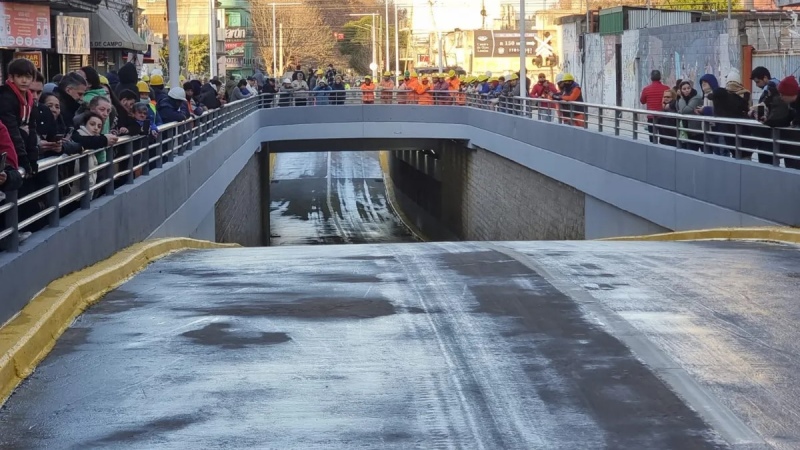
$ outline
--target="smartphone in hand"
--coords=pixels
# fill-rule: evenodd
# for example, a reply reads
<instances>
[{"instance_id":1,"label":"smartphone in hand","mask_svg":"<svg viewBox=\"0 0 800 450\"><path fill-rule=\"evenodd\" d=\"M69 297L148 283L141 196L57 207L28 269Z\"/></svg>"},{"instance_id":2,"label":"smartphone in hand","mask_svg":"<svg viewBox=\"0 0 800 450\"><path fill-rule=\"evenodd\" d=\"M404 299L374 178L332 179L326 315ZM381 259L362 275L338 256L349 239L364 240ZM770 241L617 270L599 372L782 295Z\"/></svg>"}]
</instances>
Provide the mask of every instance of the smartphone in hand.
<instances>
[{"instance_id":1,"label":"smartphone in hand","mask_svg":"<svg viewBox=\"0 0 800 450\"><path fill-rule=\"evenodd\" d=\"M5 153L0 154L0 171L4 170L7 162L7 153L3 152Z\"/></svg>"},{"instance_id":2,"label":"smartphone in hand","mask_svg":"<svg viewBox=\"0 0 800 450\"><path fill-rule=\"evenodd\" d=\"M765 106L762 104L761 104L757 106L757 120L761 120L765 115Z\"/></svg>"}]
</instances>

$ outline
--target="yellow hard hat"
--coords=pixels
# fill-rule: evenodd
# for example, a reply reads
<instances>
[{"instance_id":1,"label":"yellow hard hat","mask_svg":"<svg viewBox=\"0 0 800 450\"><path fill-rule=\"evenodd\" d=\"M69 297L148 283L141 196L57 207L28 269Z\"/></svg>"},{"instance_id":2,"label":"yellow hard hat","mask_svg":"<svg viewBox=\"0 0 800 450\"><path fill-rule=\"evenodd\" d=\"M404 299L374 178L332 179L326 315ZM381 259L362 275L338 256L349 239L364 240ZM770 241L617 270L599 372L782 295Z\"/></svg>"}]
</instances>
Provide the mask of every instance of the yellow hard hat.
<instances>
[{"instance_id":1,"label":"yellow hard hat","mask_svg":"<svg viewBox=\"0 0 800 450\"><path fill-rule=\"evenodd\" d=\"M462 75L458 77L459 81L465 81L466 77L465 75Z\"/></svg>"},{"instance_id":2,"label":"yellow hard hat","mask_svg":"<svg viewBox=\"0 0 800 450\"><path fill-rule=\"evenodd\" d=\"M485 75L480 75L477 79L477 81L481 82L485 82L489 80L489 78L488 76L484 74Z\"/></svg>"},{"instance_id":3,"label":"yellow hard hat","mask_svg":"<svg viewBox=\"0 0 800 450\"><path fill-rule=\"evenodd\" d=\"M574 83L575 79L574 76L570 73L565 73L562 79L562 81L573 81Z\"/></svg>"},{"instance_id":4,"label":"yellow hard hat","mask_svg":"<svg viewBox=\"0 0 800 450\"><path fill-rule=\"evenodd\" d=\"M137 84L137 89L140 94L143 93L149 93L150 91L149 87L145 81L139 81Z\"/></svg>"},{"instance_id":5,"label":"yellow hard hat","mask_svg":"<svg viewBox=\"0 0 800 450\"><path fill-rule=\"evenodd\" d=\"M414 71L411 71L409 75L410 78L418 78L418 74Z\"/></svg>"},{"instance_id":6,"label":"yellow hard hat","mask_svg":"<svg viewBox=\"0 0 800 450\"><path fill-rule=\"evenodd\" d=\"M323 75L324 73L325 72L321 69L319 69L316 71L316 75Z\"/></svg>"},{"instance_id":7,"label":"yellow hard hat","mask_svg":"<svg viewBox=\"0 0 800 450\"><path fill-rule=\"evenodd\" d=\"M146 74L144 74L143 76L142 74L141 80L145 82L149 82L150 80L150 76Z\"/></svg>"},{"instance_id":8,"label":"yellow hard hat","mask_svg":"<svg viewBox=\"0 0 800 450\"><path fill-rule=\"evenodd\" d=\"M392 72L389 71L385 71L383 74L384 77L390 77L392 76Z\"/></svg>"},{"instance_id":9,"label":"yellow hard hat","mask_svg":"<svg viewBox=\"0 0 800 450\"><path fill-rule=\"evenodd\" d=\"M499 82L499 78L497 77L492 77L487 81L492 82Z\"/></svg>"},{"instance_id":10,"label":"yellow hard hat","mask_svg":"<svg viewBox=\"0 0 800 450\"><path fill-rule=\"evenodd\" d=\"M179 77L179 81L182 83L186 81L186 80L185 76L181 75Z\"/></svg>"},{"instance_id":11,"label":"yellow hard hat","mask_svg":"<svg viewBox=\"0 0 800 450\"><path fill-rule=\"evenodd\" d=\"M164 81L163 76L159 75L153 75L150 79L150 84L153 86L162 86L164 85Z\"/></svg>"},{"instance_id":12,"label":"yellow hard hat","mask_svg":"<svg viewBox=\"0 0 800 450\"><path fill-rule=\"evenodd\" d=\"M467 83L472 83L478 80L477 79L475 76L470 76L465 79L466 84Z\"/></svg>"},{"instance_id":13,"label":"yellow hard hat","mask_svg":"<svg viewBox=\"0 0 800 450\"><path fill-rule=\"evenodd\" d=\"M457 76L456 75L456 71L451 69L448 74L450 78L451 77Z\"/></svg>"},{"instance_id":14,"label":"yellow hard hat","mask_svg":"<svg viewBox=\"0 0 800 450\"><path fill-rule=\"evenodd\" d=\"M101 75L100 74L99 79L101 84L104 85L109 85L109 81L108 80L105 76Z\"/></svg>"},{"instance_id":15,"label":"yellow hard hat","mask_svg":"<svg viewBox=\"0 0 800 450\"><path fill-rule=\"evenodd\" d=\"M510 76L510 80L517 80L519 79L519 75L515 73Z\"/></svg>"},{"instance_id":16,"label":"yellow hard hat","mask_svg":"<svg viewBox=\"0 0 800 450\"><path fill-rule=\"evenodd\" d=\"M366 80L371 80L371 76L369 75L367 75L363 78Z\"/></svg>"}]
</instances>

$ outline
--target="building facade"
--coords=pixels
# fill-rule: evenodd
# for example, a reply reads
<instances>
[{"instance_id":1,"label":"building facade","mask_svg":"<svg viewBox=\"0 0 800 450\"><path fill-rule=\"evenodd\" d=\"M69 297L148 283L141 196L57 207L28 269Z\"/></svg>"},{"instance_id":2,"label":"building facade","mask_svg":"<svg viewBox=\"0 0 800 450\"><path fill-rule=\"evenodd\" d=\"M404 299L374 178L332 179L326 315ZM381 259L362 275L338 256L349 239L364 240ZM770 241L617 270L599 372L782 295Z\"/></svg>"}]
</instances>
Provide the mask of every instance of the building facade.
<instances>
[{"instance_id":1,"label":"building facade","mask_svg":"<svg viewBox=\"0 0 800 450\"><path fill-rule=\"evenodd\" d=\"M235 78L243 78L253 74L260 59L250 18L250 0L222 0L221 5L224 10L225 18L224 28L225 38L225 65L227 76Z\"/></svg>"}]
</instances>

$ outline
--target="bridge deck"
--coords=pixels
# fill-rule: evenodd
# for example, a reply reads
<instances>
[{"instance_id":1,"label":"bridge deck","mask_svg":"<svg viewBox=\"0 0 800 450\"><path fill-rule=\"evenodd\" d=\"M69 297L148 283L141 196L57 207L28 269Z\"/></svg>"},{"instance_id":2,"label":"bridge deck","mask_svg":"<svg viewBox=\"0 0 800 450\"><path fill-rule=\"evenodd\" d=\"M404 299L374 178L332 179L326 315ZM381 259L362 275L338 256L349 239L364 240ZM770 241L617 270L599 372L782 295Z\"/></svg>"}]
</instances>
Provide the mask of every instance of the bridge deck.
<instances>
[{"instance_id":1,"label":"bridge deck","mask_svg":"<svg viewBox=\"0 0 800 450\"><path fill-rule=\"evenodd\" d=\"M0 448L74 447L153 448L441 448L729 448L799 448L800 370L797 290L800 254L794 246L760 243L521 242L323 246L217 250L178 254L157 262L108 296L74 323L34 375L21 386L0 412Z\"/></svg>"}]
</instances>

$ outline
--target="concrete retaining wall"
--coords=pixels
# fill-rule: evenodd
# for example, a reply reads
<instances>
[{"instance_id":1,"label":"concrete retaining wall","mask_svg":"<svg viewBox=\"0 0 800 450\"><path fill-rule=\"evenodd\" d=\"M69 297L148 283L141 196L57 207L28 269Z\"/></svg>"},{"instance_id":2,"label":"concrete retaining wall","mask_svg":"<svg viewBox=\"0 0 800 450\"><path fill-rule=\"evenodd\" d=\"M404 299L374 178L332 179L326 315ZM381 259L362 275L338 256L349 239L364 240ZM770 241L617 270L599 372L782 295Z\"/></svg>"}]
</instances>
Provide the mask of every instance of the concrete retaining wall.
<instances>
[{"instance_id":1,"label":"concrete retaining wall","mask_svg":"<svg viewBox=\"0 0 800 450\"><path fill-rule=\"evenodd\" d=\"M269 185L265 182L269 169L264 163L268 164L267 153L261 152L253 155L241 171L230 184L215 205L215 241L222 243L237 243L244 246L259 246L264 245L269 241L266 233L268 229L268 223L264 223L265 210L269 209L268 203L264 200L269 198L269 193L263 189Z\"/></svg>"}]
</instances>

